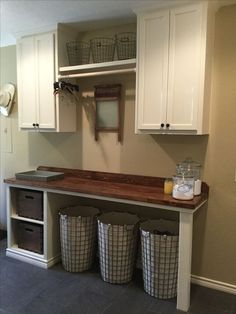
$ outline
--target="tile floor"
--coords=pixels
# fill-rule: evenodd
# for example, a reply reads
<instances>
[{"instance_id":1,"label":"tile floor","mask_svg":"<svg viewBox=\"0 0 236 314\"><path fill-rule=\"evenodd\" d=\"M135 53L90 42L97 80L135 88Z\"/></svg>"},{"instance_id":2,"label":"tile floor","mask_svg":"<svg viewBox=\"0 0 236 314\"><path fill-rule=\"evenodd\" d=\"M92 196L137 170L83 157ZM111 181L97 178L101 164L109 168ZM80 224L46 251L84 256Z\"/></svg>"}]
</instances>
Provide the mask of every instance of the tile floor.
<instances>
[{"instance_id":1,"label":"tile floor","mask_svg":"<svg viewBox=\"0 0 236 314\"><path fill-rule=\"evenodd\" d=\"M175 309L176 305L176 299L165 301L155 299L144 292L143 288L141 272L137 270L133 281L128 284L122 285L113 285L102 281L100 277L98 264L90 272L72 274L65 271L60 264L57 265L47 270L9 258L5 256L6 240L0 242L0 314L86 314L153 314L165 314L184 313ZM191 306L188 313L195 314L236 314L236 295L232 295L194 285L193 284L191 294Z\"/></svg>"}]
</instances>

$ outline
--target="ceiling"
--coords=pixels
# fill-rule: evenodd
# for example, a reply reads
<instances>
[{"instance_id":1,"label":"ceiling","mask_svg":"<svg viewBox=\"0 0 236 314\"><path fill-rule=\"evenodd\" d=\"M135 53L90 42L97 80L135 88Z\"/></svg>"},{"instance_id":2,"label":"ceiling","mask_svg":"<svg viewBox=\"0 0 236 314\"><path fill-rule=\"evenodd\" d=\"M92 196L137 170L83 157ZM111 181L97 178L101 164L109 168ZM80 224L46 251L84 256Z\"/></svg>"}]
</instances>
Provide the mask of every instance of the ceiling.
<instances>
[{"instance_id":1,"label":"ceiling","mask_svg":"<svg viewBox=\"0 0 236 314\"><path fill-rule=\"evenodd\" d=\"M99 22L106 21L106 23L124 22L124 20L128 20L135 19L134 11L142 10L146 8L161 7L170 4L192 2L195 0L108 0L27 0L29 1L21 0L16 1L12 0L0 0L0 47L16 44L17 37L29 34L38 33L44 31L48 31L55 28L57 23L68 23L74 26L79 24L80 30L84 30ZM215 0L221 1L224 5L236 1L232 0Z\"/></svg>"}]
</instances>

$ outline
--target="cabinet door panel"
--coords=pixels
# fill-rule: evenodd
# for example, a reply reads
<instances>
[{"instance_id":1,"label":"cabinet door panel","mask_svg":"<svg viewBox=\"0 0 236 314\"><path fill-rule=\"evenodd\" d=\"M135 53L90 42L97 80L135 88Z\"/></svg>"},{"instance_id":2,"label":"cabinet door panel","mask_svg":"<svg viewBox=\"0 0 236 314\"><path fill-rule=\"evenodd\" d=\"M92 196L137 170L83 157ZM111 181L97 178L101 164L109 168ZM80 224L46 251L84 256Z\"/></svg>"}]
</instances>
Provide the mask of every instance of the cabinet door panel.
<instances>
[{"instance_id":1,"label":"cabinet door panel","mask_svg":"<svg viewBox=\"0 0 236 314\"><path fill-rule=\"evenodd\" d=\"M138 28L139 26L138 33L139 34L138 41L138 62L137 85L137 109L138 115L137 117L138 129L159 129L161 124L165 122L166 116L167 75L168 61L169 20L169 11L162 11L148 14L139 17Z\"/></svg>"},{"instance_id":2,"label":"cabinet door panel","mask_svg":"<svg viewBox=\"0 0 236 314\"><path fill-rule=\"evenodd\" d=\"M191 7L179 8L171 10L170 21L170 36L169 69L168 94L168 102L167 121L170 125L171 129L182 130L197 130L197 113L199 102L199 79L201 64L200 54L201 42L201 14L199 6L189 6Z\"/></svg>"},{"instance_id":3,"label":"cabinet door panel","mask_svg":"<svg viewBox=\"0 0 236 314\"><path fill-rule=\"evenodd\" d=\"M34 123L36 123L36 113L35 102L36 98L35 89L35 63L34 42L33 38L26 38L17 42L17 70L18 92L19 114L19 126L22 128L32 128Z\"/></svg>"},{"instance_id":4,"label":"cabinet door panel","mask_svg":"<svg viewBox=\"0 0 236 314\"><path fill-rule=\"evenodd\" d=\"M53 94L53 84L55 80L55 73L54 54L55 50L54 45L54 34L53 33L36 36L35 42L36 48L37 72L36 82L37 86L37 112L39 127L44 129L55 128L55 97Z\"/></svg>"}]
</instances>

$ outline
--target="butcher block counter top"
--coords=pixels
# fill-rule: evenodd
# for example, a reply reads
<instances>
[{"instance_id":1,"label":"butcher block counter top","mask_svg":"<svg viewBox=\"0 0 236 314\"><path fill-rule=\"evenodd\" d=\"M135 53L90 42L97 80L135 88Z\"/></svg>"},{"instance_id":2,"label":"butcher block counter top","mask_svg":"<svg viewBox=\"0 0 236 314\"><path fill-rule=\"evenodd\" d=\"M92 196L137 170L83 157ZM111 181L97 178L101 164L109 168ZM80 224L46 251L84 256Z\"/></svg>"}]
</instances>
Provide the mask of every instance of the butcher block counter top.
<instances>
[{"instance_id":1,"label":"butcher block counter top","mask_svg":"<svg viewBox=\"0 0 236 314\"><path fill-rule=\"evenodd\" d=\"M164 194L164 178L145 176L131 175L83 170L62 168L42 166L38 166L37 170L64 172L64 178L56 180L43 182L39 181L20 180L15 178L5 179L4 182L8 184L46 189L64 191L111 198L135 201L153 204L157 204L186 209L194 210L203 204L208 198L208 193L209 189L206 183L202 183L202 194L199 196L195 196L193 200L184 201L176 200L170 195Z\"/></svg>"}]
</instances>

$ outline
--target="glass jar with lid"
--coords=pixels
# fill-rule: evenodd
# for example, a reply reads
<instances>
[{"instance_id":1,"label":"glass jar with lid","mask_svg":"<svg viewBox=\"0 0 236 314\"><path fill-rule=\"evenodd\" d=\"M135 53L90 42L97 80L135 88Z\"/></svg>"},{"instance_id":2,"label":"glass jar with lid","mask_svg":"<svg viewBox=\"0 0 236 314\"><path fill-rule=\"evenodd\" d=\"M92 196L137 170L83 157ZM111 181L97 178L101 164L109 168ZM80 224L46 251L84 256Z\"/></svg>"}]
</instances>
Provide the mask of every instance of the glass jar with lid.
<instances>
[{"instance_id":1,"label":"glass jar with lid","mask_svg":"<svg viewBox=\"0 0 236 314\"><path fill-rule=\"evenodd\" d=\"M173 198L181 200L189 200L193 199L194 195L194 177L181 175L176 175L174 176L173 177L173 190L172 194Z\"/></svg>"},{"instance_id":2,"label":"glass jar with lid","mask_svg":"<svg viewBox=\"0 0 236 314\"><path fill-rule=\"evenodd\" d=\"M194 195L200 195L201 193L201 165L197 162L193 161L192 158L186 158L184 161L179 163L176 167L176 171L177 175L188 177L193 177L194 179Z\"/></svg>"}]
</instances>

